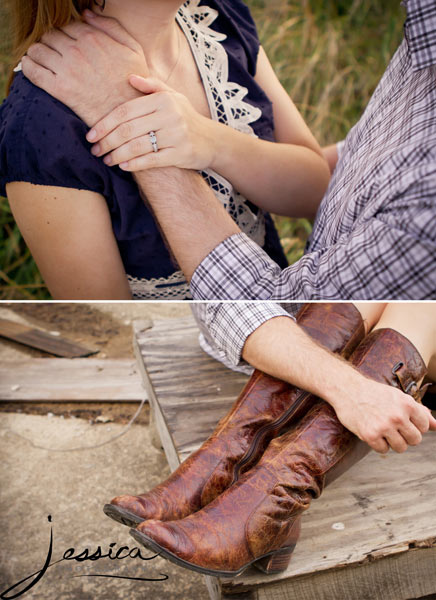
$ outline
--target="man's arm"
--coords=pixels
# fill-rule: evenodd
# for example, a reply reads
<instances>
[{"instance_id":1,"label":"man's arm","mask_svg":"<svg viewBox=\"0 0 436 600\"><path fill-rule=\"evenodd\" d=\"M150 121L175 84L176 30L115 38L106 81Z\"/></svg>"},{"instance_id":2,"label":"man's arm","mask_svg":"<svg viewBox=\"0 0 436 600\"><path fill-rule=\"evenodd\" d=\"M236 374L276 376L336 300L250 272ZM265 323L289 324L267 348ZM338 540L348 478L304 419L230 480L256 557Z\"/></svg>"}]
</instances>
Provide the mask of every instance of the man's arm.
<instances>
[{"instance_id":1,"label":"man's arm","mask_svg":"<svg viewBox=\"0 0 436 600\"><path fill-rule=\"evenodd\" d=\"M245 360L257 368L308 391L322 398L332 405L343 425L378 452L385 453L390 449L386 440L397 440L391 443L392 450L402 452L410 445L418 445L422 439L422 434L431 429L436 431L436 421L428 409L418 403L410 396L397 389L364 377L347 362L317 345L292 319L279 317L265 322L249 336L245 344L242 355Z\"/></svg>"},{"instance_id":2,"label":"man's arm","mask_svg":"<svg viewBox=\"0 0 436 600\"><path fill-rule=\"evenodd\" d=\"M436 298L436 213L434 201L436 194L436 173L426 173L423 166L423 178L407 188L407 193L389 202L377 214L358 224L350 234L329 247L308 253L293 265L283 270L257 245L244 234L233 235L218 246L203 260L191 278L191 290L195 300L276 300L280 301L303 300L402 299L421 300Z\"/></svg>"},{"instance_id":3,"label":"man's arm","mask_svg":"<svg viewBox=\"0 0 436 600\"><path fill-rule=\"evenodd\" d=\"M411 397L392 387L381 384L363 376L347 363L316 344L290 319L271 314L246 340L243 350L243 358L255 367L318 395L333 406L344 425L378 452L385 453L390 449L386 439L402 439L401 446L391 442L392 449L402 453L408 445L419 445L423 434L431 428L436 430L436 421L425 407L416 403ZM187 277L191 276L200 257L209 253L219 239L234 240L237 228L196 174L171 169L138 174L138 182L152 206L170 245ZM213 263L213 252L206 259L212 272L220 273L220 262ZM238 248L234 247L235 256L243 262L251 256L238 257ZM218 323L218 330L223 332L223 321ZM248 289L247 295L250 300L253 296ZM268 266L267 255L262 257ZM212 287L210 299L215 297Z\"/></svg>"},{"instance_id":4,"label":"man's arm","mask_svg":"<svg viewBox=\"0 0 436 600\"><path fill-rule=\"evenodd\" d=\"M163 168L139 172L135 174L135 178L150 205L170 247L186 277L190 280L199 263L220 243L231 236L241 232L224 208L215 197L212 191L200 175L192 171L173 168Z\"/></svg>"},{"instance_id":5,"label":"man's arm","mask_svg":"<svg viewBox=\"0 0 436 600\"><path fill-rule=\"evenodd\" d=\"M192 172L166 169L137 173L137 181L146 194L167 239L186 277L191 280L191 290L195 300L277 300L398 299L432 299L436 294L436 214L433 199L436 195L436 174L430 164L420 170L422 176L401 195L391 201L375 215L362 222L345 238L325 249L309 253L293 265L283 270L278 267L261 248L240 231L199 176Z\"/></svg>"}]
</instances>

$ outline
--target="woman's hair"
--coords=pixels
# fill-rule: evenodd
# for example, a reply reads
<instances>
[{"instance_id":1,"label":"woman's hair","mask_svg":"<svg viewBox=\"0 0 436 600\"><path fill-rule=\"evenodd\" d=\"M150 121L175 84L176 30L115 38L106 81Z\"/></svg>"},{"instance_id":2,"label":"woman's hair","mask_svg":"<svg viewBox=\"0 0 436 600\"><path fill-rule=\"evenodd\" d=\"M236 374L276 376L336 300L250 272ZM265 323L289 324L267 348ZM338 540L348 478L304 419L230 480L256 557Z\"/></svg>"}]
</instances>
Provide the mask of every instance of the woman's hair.
<instances>
[{"instance_id":1,"label":"woman's hair","mask_svg":"<svg viewBox=\"0 0 436 600\"><path fill-rule=\"evenodd\" d=\"M10 0L9 4L14 24L14 40L13 51L14 67L19 62L30 46L41 38L43 34L54 28L61 28L67 24L72 20L80 20L82 11L87 8L91 8L93 4L93 0ZM9 88L13 78L13 71L10 75L8 87ZM101 0L97 4L102 6Z\"/></svg>"}]
</instances>

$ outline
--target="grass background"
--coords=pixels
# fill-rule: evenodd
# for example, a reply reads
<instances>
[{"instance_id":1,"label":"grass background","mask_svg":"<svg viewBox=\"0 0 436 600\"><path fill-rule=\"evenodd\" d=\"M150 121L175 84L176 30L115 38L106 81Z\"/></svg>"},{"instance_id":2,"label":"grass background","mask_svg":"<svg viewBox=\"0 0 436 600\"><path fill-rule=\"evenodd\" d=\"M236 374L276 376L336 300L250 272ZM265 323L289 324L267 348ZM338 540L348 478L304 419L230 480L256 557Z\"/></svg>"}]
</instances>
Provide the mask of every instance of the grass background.
<instances>
[{"instance_id":1,"label":"grass background","mask_svg":"<svg viewBox=\"0 0 436 600\"><path fill-rule=\"evenodd\" d=\"M257 23L261 40L280 79L322 145L341 140L358 119L402 37L404 12L398 0L247 0ZM50 296L15 224L6 199L0 199L0 299L46 299ZM277 217L276 222L282 242L290 264L301 258L312 225L308 220ZM10 26L5 13L4 2L0 2L0 99L4 98L7 75L10 64Z\"/></svg>"}]
</instances>

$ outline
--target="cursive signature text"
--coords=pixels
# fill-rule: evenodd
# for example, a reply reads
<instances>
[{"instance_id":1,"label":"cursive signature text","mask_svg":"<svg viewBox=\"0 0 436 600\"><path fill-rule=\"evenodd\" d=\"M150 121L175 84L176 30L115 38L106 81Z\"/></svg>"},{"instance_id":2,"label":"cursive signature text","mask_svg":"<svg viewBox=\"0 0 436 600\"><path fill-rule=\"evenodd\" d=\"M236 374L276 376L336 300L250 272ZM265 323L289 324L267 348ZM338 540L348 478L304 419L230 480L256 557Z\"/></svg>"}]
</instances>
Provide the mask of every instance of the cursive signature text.
<instances>
[{"instance_id":1,"label":"cursive signature text","mask_svg":"<svg viewBox=\"0 0 436 600\"><path fill-rule=\"evenodd\" d=\"M110 543L108 551L104 553L100 545L95 551L91 551L86 548L78 554L73 547L66 550L61 559L51 562L53 549L53 528L51 525L50 530L50 538L48 551L43 567L19 581L0 594L0 600L12 600L26 593L40 581L49 568L64 561L75 561L80 563L87 561L95 562L103 559L116 560L135 559L143 561L151 561L160 555L155 555L148 557L142 556L140 549L135 547L131 549L127 546L122 546L116 549L116 543ZM169 575L163 574L158 578L133 577L102 574L87 574L85 575L77 575L73 577L97 577L123 579L138 581L166 581ZM47 521L52 522L50 514ZM21 587L28 582L24 588Z\"/></svg>"}]
</instances>

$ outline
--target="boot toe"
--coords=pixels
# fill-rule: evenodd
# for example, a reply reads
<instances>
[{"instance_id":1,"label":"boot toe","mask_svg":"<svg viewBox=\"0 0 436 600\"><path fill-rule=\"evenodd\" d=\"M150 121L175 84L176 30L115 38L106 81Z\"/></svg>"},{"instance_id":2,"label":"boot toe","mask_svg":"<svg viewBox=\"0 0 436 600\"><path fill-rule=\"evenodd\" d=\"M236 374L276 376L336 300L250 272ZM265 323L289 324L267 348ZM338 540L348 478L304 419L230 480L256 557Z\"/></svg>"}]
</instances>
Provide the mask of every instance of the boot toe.
<instances>
[{"instance_id":1,"label":"boot toe","mask_svg":"<svg viewBox=\"0 0 436 600\"><path fill-rule=\"evenodd\" d=\"M179 525L175 522L163 522L156 520L149 520L139 524L135 531L149 539L162 550L162 549L184 560L189 560L195 552L193 545L190 539ZM145 539L143 543L147 541Z\"/></svg>"},{"instance_id":2,"label":"boot toe","mask_svg":"<svg viewBox=\"0 0 436 600\"><path fill-rule=\"evenodd\" d=\"M160 518L160 510L156 508L153 502L139 496L122 495L112 499L110 504L126 511L137 516L143 521L149 519Z\"/></svg>"}]
</instances>

